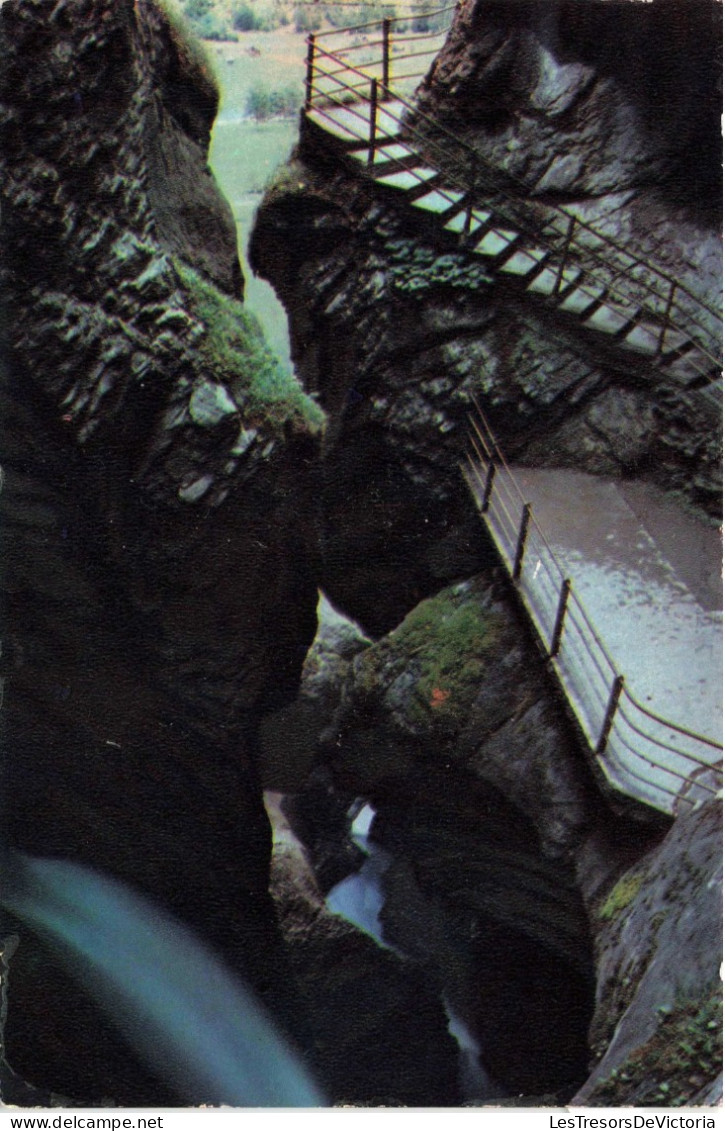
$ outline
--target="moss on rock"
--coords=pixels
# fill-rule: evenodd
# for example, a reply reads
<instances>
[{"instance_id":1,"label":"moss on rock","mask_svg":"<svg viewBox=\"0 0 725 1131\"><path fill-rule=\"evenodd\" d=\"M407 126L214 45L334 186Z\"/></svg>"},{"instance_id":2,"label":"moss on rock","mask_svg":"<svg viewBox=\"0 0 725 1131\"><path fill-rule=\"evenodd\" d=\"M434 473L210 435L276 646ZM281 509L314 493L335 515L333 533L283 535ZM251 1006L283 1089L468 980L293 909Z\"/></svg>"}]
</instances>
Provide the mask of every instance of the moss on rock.
<instances>
[{"instance_id":1,"label":"moss on rock","mask_svg":"<svg viewBox=\"0 0 725 1131\"><path fill-rule=\"evenodd\" d=\"M615 1106L634 1102L642 1106L682 1106L691 1104L694 1093L715 1078L721 1070L723 1053L722 1030L722 1002L719 998L711 1001L687 1001L678 1003L673 1009L660 1009L661 1022L655 1034L635 1051L630 1058L600 1083L590 1099L598 1105Z\"/></svg>"},{"instance_id":2,"label":"moss on rock","mask_svg":"<svg viewBox=\"0 0 725 1131\"><path fill-rule=\"evenodd\" d=\"M642 874L630 872L621 878L613 887L599 910L599 917L603 920L610 920L631 904L641 888L644 878Z\"/></svg>"},{"instance_id":3,"label":"moss on rock","mask_svg":"<svg viewBox=\"0 0 725 1131\"><path fill-rule=\"evenodd\" d=\"M408 729L426 731L432 727L436 733L459 730L484 680L500 635L501 619L482 598L475 581L462 583L421 602L389 637L359 658L357 672L359 685L370 690L388 687L387 697L393 696L398 714L403 716Z\"/></svg>"},{"instance_id":4,"label":"moss on rock","mask_svg":"<svg viewBox=\"0 0 725 1131\"><path fill-rule=\"evenodd\" d=\"M294 376L288 374L267 346L260 326L255 316L245 310L239 301L225 294L197 271L177 260L175 264L177 273L188 295L190 312L207 330L197 346L202 359L216 379L232 388L236 403L243 408L246 420L267 425L275 432L281 432L287 424L295 430L317 433L322 429L326 418L320 406L306 394Z\"/></svg>"}]
</instances>

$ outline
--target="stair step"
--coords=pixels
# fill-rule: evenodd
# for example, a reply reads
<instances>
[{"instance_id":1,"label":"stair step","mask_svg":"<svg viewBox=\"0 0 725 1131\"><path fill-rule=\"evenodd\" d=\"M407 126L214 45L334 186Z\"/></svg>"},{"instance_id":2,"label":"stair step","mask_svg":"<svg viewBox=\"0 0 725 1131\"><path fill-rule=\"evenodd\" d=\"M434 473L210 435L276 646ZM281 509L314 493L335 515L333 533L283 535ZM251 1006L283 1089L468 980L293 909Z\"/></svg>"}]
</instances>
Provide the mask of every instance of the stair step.
<instances>
[{"instance_id":1,"label":"stair step","mask_svg":"<svg viewBox=\"0 0 725 1131\"><path fill-rule=\"evenodd\" d=\"M455 232L463 233L466 222L466 209L464 208L445 224L445 229ZM471 216L471 227L481 228L491 217L492 213L483 211L479 209L474 209Z\"/></svg>"},{"instance_id":2,"label":"stair step","mask_svg":"<svg viewBox=\"0 0 725 1131\"><path fill-rule=\"evenodd\" d=\"M516 275L524 279L528 278L537 273L544 265L551 253L543 249L527 249L517 251L501 266L500 270L505 273Z\"/></svg>"},{"instance_id":3,"label":"stair step","mask_svg":"<svg viewBox=\"0 0 725 1131\"><path fill-rule=\"evenodd\" d=\"M396 158L389 160L382 160L378 161L374 160L372 165L368 164L367 159L364 162L366 168L372 172L376 180L380 180L383 177L397 173L415 169L420 165L420 158L415 154L409 152L407 158ZM376 148L376 156L379 151Z\"/></svg>"},{"instance_id":4,"label":"stair step","mask_svg":"<svg viewBox=\"0 0 725 1131\"><path fill-rule=\"evenodd\" d=\"M645 354L652 356L656 354L660 335L659 329L651 324L639 323L621 339L624 347Z\"/></svg>"},{"instance_id":5,"label":"stair step","mask_svg":"<svg viewBox=\"0 0 725 1131\"><path fill-rule=\"evenodd\" d=\"M636 309L629 311L629 315L619 330L615 331L613 338L618 342L625 340L628 336L640 323L640 319L643 313L642 309L638 307Z\"/></svg>"},{"instance_id":6,"label":"stair step","mask_svg":"<svg viewBox=\"0 0 725 1131\"><path fill-rule=\"evenodd\" d=\"M579 267L573 268L565 268L559 289L556 293L557 300L563 304L564 300L570 296L577 288L581 279L583 278L584 273Z\"/></svg>"},{"instance_id":7,"label":"stair step","mask_svg":"<svg viewBox=\"0 0 725 1131\"><path fill-rule=\"evenodd\" d=\"M595 307L601 304L606 294L606 287L586 284L582 284L575 287L564 300L559 307L568 313L577 314L589 317Z\"/></svg>"},{"instance_id":8,"label":"stair step","mask_svg":"<svg viewBox=\"0 0 725 1131\"><path fill-rule=\"evenodd\" d=\"M528 293L536 293L546 295L553 295L555 291L559 275L558 267L546 267L537 274L527 286Z\"/></svg>"},{"instance_id":9,"label":"stair step","mask_svg":"<svg viewBox=\"0 0 725 1131\"><path fill-rule=\"evenodd\" d=\"M364 105L359 110L343 108L336 105L325 108L318 108L308 111L307 118L332 136L356 146L368 135L369 127L366 122Z\"/></svg>"},{"instance_id":10,"label":"stair step","mask_svg":"<svg viewBox=\"0 0 725 1131\"><path fill-rule=\"evenodd\" d=\"M695 344L687 335L675 330L669 329L666 333L660 356L663 364L671 364L683 358L691 349L695 348Z\"/></svg>"},{"instance_id":11,"label":"stair step","mask_svg":"<svg viewBox=\"0 0 725 1131\"><path fill-rule=\"evenodd\" d=\"M364 101L351 102L346 105L340 105L340 94L331 90L329 96L331 105L317 105L307 112L307 117L327 132L343 141L349 141L355 149L360 147L360 143L368 140L370 131L369 104ZM396 140L405 108L403 103L394 100L379 105L376 123L376 138L384 142Z\"/></svg>"},{"instance_id":12,"label":"stair step","mask_svg":"<svg viewBox=\"0 0 725 1131\"><path fill-rule=\"evenodd\" d=\"M610 336L615 337L636 322L638 311L630 310L624 310L605 301L585 322L588 329L595 329Z\"/></svg>"},{"instance_id":13,"label":"stair step","mask_svg":"<svg viewBox=\"0 0 725 1131\"><path fill-rule=\"evenodd\" d=\"M520 234L510 230L496 229L489 228L473 249L477 253L488 257L497 258L510 250L513 251L522 238Z\"/></svg>"},{"instance_id":14,"label":"stair step","mask_svg":"<svg viewBox=\"0 0 725 1131\"><path fill-rule=\"evenodd\" d=\"M434 189L412 202L414 207L437 214L443 214L460 203L465 194L454 190L444 189Z\"/></svg>"},{"instance_id":15,"label":"stair step","mask_svg":"<svg viewBox=\"0 0 725 1131\"><path fill-rule=\"evenodd\" d=\"M428 182L439 176L438 171L426 166L421 165L412 168L391 173L387 173L374 177L377 183L382 184L405 191L410 191L422 188Z\"/></svg>"},{"instance_id":16,"label":"stair step","mask_svg":"<svg viewBox=\"0 0 725 1131\"><path fill-rule=\"evenodd\" d=\"M377 175L389 171L384 167L390 165L390 172L419 162L418 156L412 152L408 146L400 143L385 145L377 145L374 151L372 167ZM353 159L368 167L369 143L359 148L355 148L350 155Z\"/></svg>"}]
</instances>

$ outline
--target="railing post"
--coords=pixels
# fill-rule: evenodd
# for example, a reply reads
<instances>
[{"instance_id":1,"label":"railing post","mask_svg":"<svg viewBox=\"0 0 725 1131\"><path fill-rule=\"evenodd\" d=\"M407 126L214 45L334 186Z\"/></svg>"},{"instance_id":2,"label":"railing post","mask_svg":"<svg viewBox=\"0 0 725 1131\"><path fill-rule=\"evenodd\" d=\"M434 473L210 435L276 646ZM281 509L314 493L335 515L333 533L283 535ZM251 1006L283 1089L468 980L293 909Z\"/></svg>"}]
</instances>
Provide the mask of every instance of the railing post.
<instances>
[{"instance_id":1,"label":"railing post","mask_svg":"<svg viewBox=\"0 0 725 1131\"><path fill-rule=\"evenodd\" d=\"M570 216L564 249L557 273L556 283L553 292L554 296L558 295L561 287L567 258L577 220L575 216Z\"/></svg>"},{"instance_id":2,"label":"railing post","mask_svg":"<svg viewBox=\"0 0 725 1131\"><path fill-rule=\"evenodd\" d=\"M313 82L315 55L315 34L309 34L307 41L307 56L306 71L305 94L305 112L307 113L311 109L313 93Z\"/></svg>"},{"instance_id":3,"label":"railing post","mask_svg":"<svg viewBox=\"0 0 725 1131\"><path fill-rule=\"evenodd\" d=\"M385 17L382 22L383 44L382 77L383 90L382 95L382 101L386 100L389 96L390 72L390 42L391 20Z\"/></svg>"},{"instance_id":4,"label":"railing post","mask_svg":"<svg viewBox=\"0 0 725 1131\"><path fill-rule=\"evenodd\" d=\"M478 154L475 152L471 154L470 162L469 181L469 194L464 225L462 233L462 239L465 240L470 233L474 205L478 167Z\"/></svg>"},{"instance_id":5,"label":"railing post","mask_svg":"<svg viewBox=\"0 0 725 1131\"><path fill-rule=\"evenodd\" d=\"M481 513L487 513L489 508L493 489L496 466L493 459L491 459L488 466L484 490L481 502Z\"/></svg>"},{"instance_id":6,"label":"railing post","mask_svg":"<svg viewBox=\"0 0 725 1131\"><path fill-rule=\"evenodd\" d=\"M624 676L618 674L613 682L609 700L605 714L599 739L595 752L598 756L604 753L614 721L615 716L624 685Z\"/></svg>"},{"instance_id":7,"label":"railing post","mask_svg":"<svg viewBox=\"0 0 725 1131\"><path fill-rule=\"evenodd\" d=\"M531 504L526 503L523 509L521 522L515 556L513 571L513 579L518 580L521 574L528 530L531 514Z\"/></svg>"},{"instance_id":8,"label":"railing post","mask_svg":"<svg viewBox=\"0 0 725 1131\"><path fill-rule=\"evenodd\" d=\"M663 325L660 333L656 352L658 356L662 353L664 345L666 333L669 328L669 322L672 309L674 303L674 299L677 288L677 283L673 281L671 286L665 311Z\"/></svg>"},{"instance_id":9,"label":"railing post","mask_svg":"<svg viewBox=\"0 0 725 1131\"><path fill-rule=\"evenodd\" d=\"M378 82L374 77L371 81L370 102L369 144L368 155L368 165L374 164L376 145L377 112L378 100Z\"/></svg>"},{"instance_id":10,"label":"railing post","mask_svg":"<svg viewBox=\"0 0 725 1131\"><path fill-rule=\"evenodd\" d=\"M563 581L561 589L558 607L552 637L551 649L549 654L550 658L556 657L559 653L567 609L568 601L571 590L571 580L567 578Z\"/></svg>"}]
</instances>

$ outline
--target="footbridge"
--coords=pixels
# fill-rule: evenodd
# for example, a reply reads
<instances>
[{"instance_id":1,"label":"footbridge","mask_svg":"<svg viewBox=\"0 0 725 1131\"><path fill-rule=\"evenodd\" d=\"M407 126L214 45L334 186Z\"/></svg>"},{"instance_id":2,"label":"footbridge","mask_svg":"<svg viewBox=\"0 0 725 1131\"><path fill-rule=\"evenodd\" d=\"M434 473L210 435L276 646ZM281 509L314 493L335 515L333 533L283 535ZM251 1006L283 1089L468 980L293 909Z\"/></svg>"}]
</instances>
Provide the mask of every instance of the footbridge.
<instances>
[{"instance_id":1,"label":"footbridge","mask_svg":"<svg viewBox=\"0 0 725 1131\"><path fill-rule=\"evenodd\" d=\"M603 351L612 365L645 372L684 391L719 419L722 403L721 312L692 287L610 237L566 207L538 204L488 165L474 148L419 110L410 98L445 41L446 31L416 30L416 22L385 19L309 36L303 131L338 155L340 161L393 197L425 226L484 266L492 284L509 287ZM601 632L576 592L576 577L558 557L478 405L472 407L465 478L603 788L671 816L722 792L722 743L650 709L631 692L626 674L610 655ZM426 19L444 18L453 8L443 8Z\"/></svg>"}]
</instances>

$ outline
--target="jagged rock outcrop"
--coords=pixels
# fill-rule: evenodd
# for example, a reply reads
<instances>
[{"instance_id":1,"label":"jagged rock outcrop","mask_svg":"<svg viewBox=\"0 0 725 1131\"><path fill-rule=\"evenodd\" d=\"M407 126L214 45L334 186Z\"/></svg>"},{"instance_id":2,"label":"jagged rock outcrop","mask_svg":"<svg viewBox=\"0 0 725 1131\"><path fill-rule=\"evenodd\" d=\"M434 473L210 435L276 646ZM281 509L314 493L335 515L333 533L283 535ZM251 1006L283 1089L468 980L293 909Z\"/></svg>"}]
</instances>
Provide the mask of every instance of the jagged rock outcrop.
<instances>
[{"instance_id":1,"label":"jagged rock outcrop","mask_svg":"<svg viewBox=\"0 0 725 1131\"><path fill-rule=\"evenodd\" d=\"M487 558L480 528L459 474L460 429L465 420L483 346L477 344L491 314L470 300L470 281L456 291L457 313L446 302L431 306L422 322L420 303L406 294L412 272L408 260L416 254L414 241L394 213L371 201L369 186L342 176L335 168L295 162L271 191L258 216L251 250L254 266L273 281L289 312L293 360L306 388L316 393L330 418L321 473L322 584L331 599L375 635L392 629L406 609L448 582L471 574ZM434 274L436 253L429 254L428 266ZM461 324L468 347L460 346Z\"/></svg>"},{"instance_id":2,"label":"jagged rock outcrop","mask_svg":"<svg viewBox=\"0 0 725 1131\"><path fill-rule=\"evenodd\" d=\"M3 529L3 836L28 854L72 858L125 881L193 927L264 998L281 1023L296 1024L292 990L268 892L270 836L255 765L256 726L260 713L291 698L315 624L314 529L304 478L315 454L323 414L281 370L238 300L241 281L232 219L206 168L208 138L217 98L210 76L183 35L151 0L7 0L0 10L0 113L3 348L0 512ZM88 1001L21 926L6 1033L8 1059L27 1081L87 1102L174 1103L180 1098L142 1070Z\"/></svg>"},{"instance_id":3,"label":"jagged rock outcrop","mask_svg":"<svg viewBox=\"0 0 725 1131\"><path fill-rule=\"evenodd\" d=\"M502 0L463 0L450 35L419 91L419 107L436 119L455 123L456 132L478 147L493 167L535 195L602 198L609 194L641 188L653 188L656 195L712 216L718 205L718 134L720 72L718 57L722 12L711 0L690 0L686 9L661 0L642 6L569 0L548 4L527 0L511 5Z\"/></svg>"},{"instance_id":4,"label":"jagged rock outcrop","mask_svg":"<svg viewBox=\"0 0 725 1131\"><path fill-rule=\"evenodd\" d=\"M598 976L597 1002L591 1032L592 1051L601 1058L573 1102L589 1106L649 1105L680 1106L714 1105L722 1101L722 992L717 941L722 935L722 801L711 801L678 819L662 842L622 875L599 906L595 917Z\"/></svg>"}]
</instances>

